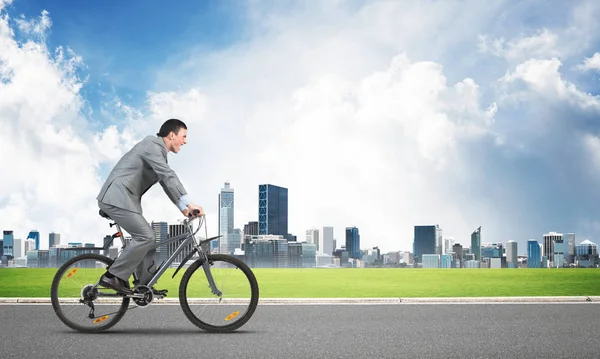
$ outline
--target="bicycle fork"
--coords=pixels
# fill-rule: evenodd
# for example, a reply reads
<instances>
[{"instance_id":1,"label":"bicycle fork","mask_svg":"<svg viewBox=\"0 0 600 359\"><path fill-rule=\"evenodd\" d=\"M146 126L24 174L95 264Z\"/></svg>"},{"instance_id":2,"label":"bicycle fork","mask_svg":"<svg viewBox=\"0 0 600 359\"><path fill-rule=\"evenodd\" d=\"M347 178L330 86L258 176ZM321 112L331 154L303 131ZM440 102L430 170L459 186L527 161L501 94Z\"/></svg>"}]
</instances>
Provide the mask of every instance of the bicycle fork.
<instances>
[{"instance_id":1,"label":"bicycle fork","mask_svg":"<svg viewBox=\"0 0 600 359\"><path fill-rule=\"evenodd\" d=\"M209 283L209 287L211 288L211 292L215 295L219 297L221 300L222 293L216 286L216 285L212 276L211 269L211 265L206 255L202 264L205 274Z\"/></svg>"}]
</instances>

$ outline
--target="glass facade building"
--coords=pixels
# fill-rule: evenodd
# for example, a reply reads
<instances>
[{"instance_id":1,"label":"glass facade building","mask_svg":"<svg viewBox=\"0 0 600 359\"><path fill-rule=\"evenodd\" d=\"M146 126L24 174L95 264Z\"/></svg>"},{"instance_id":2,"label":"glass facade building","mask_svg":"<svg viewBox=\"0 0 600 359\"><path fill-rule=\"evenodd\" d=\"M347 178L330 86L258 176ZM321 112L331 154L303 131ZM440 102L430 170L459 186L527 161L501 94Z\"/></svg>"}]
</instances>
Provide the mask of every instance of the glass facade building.
<instances>
[{"instance_id":1,"label":"glass facade building","mask_svg":"<svg viewBox=\"0 0 600 359\"><path fill-rule=\"evenodd\" d=\"M423 255L428 254L436 254L436 246L437 232L438 225L429 225L427 226L414 226L413 258L414 262L419 263L423 263Z\"/></svg>"},{"instance_id":2,"label":"glass facade building","mask_svg":"<svg viewBox=\"0 0 600 359\"><path fill-rule=\"evenodd\" d=\"M285 238L289 238L288 231L288 190L285 188L269 184L261 184L259 187L259 231L258 235L280 235Z\"/></svg>"},{"instance_id":3,"label":"glass facade building","mask_svg":"<svg viewBox=\"0 0 600 359\"><path fill-rule=\"evenodd\" d=\"M230 242L232 238L229 238L233 235L234 225L234 191L229 182L225 182L224 186L221 190L219 197L219 235L222 235L219 239L212 241L211 244L215 250L218 245L219 253L228 254L232 254L234 249Z\"/></svg>"},{"instance_id":4,"label":"glass facade building","mask_svg":"<svg viewBox=\"0 0 600 359\"><path fill-rule=\"evenodd\" d=\"M12 258L14 256L13 252L14 248L14 238L13 231L11 230L6 230L4 231L3 232L3 256L10 257Z\"/></svg>"},{"instance_id":5,"label":"glass facade building","mask_svg":"<svg viewBox=\"0 0 600 359\"><path fill-rule=\"evenodd\" d=\"M357 227L346 227L346 250L349 254L349 258L357 259L361 259L362 255L360 248L360 236L359 231Z\"/></svg>"},{"instance_id":6,"label":"glass facade building","mask_svg":"<svg viewBox=\"0 0 600 359\"><path fill-rule=\"evenodd\" d=\"M55 246L60 244L60 234L58 233L51 232L49 235L49 247Z\"/></svg>"},{"instance_id":7,"label":"glass facade building","mask_svg":"<svg viewBox=\"0 0 600 359\"><path fill-rule=\"evenodd\" d=\"M441 255L440 256L440 268L452 268L454 267L453 263L453 259L452 255L448 254L443 254Z\"/></svg>"},{"instance_id":8,"label":"glass facade building","mask_svg":"<svg viewBox=\"0 0 600 359\"><path fill-rule=\"evenodd\" d=\"M471 235L471 253L473 253L475 257L475 260L480 261L482 256L481 251L481 227L480 225Z\"/></svg>"},{"instance_id":9,"label":"glass facade building","mask_svg":"<svg viewBox=\"0 0 600 359\"><path fill-rule=\"evenodd\" d=\"M27 239L31 239L34 240L35 244L35 250L39 250L40 248L40 236L39 231L35 230L29 232Z\"/></svg>"},{"instance_id":10,"label":"glass facade building","mask_svg":"<svg viewBox=\"0 0 600 359\"><path fill-rule=\"evenodd\" d=\"M436 254L423 254L422 257L422 268L439 268L440 266L440 255Z\"/></svg>"},{"instance_id":11,"label":"glass facade building","mask_svg":"<svg viewBox=\"0 0 600 359\"><path fill-rule=\"evenodd\" d=\"M541 268L542 263L541 262L541 253L540 246L537 240L533 239L529 239L527 243L528 248L527 253L527 258L528 268Z\"/></svg>"}]
</instances>

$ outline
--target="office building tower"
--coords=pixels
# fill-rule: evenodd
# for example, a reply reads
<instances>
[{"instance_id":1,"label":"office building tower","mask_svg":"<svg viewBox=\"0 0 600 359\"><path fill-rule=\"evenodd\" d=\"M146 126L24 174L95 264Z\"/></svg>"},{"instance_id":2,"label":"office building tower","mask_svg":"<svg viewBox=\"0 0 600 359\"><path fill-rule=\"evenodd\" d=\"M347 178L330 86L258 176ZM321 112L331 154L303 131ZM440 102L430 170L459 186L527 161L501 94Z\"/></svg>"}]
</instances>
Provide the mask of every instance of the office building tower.
<instances>
[{"instance_id":1,"label":"office building tower","mask_svg":"<svg viewBox=\"0 0 600 359\"><path fill-rule=\"evenodd\" d=\"M226 181L219 195L219 234L221 237L217 240L219 248L219 253L227 254L231 254L229 251L229 237L233 234L234 226L234 189L230 187L230 183Z\"/></svg>"},{"instance_id":2,"label":"office building tower","mask_svg":"<svg viewBox=\"0 0 600 359\"><path fill-rule=\"evenodd\" d=\"M11 230L4 230L3 233L3 256L5 256L11 259L14 257L14 238L13 231Z\"/></svg>"},{"instance_id":3,"label":"office building tower","mask_svg":"<svg viewBox=\"0 0 600 359\"><path fill-rule=\"evenodd\" d=\"M529 239L527 243L528 247L527 254L527 268L541 268L541 254L540 245L537 240L533 239Z\"/></svg>"},{"instance_id":4,"label":"office building tower","mask_svg":"<svg viewBox=\"0 0 600 359\"><path fill-rule=\"evenodd\" d=\"M517 242L512 240L509 240L506 244L506 261L509 268L516 268L518 264L518 251L517 253L518 247Z\"/></svg>"},{"instance_id":5,"label":"office building tower","mask_svg":"<svg viewBox=\"0 0 600 359\"><path fill-rule=\"evenodd\" d=\"M35 250L39 250L40 248L40 235L39 231L35 230L33 230L29 232L27 239L31 239L34 240L35 244Z\"/></svg>"},{"instance_id":6,"label":"office building tower","mask_svg":"<svg viewBox=\"0 0 600 359\"><path fill-rule=\"evenodd\" d=\"M444 237L444 245L443 254L451 253L453 251L453 247L455 243L455 241L454 237Z\"/></svg>"},{"instance_id":7,"label":"office building tower","mask_svg":"<svg viewBox=\"0 0 600 359\"><path fill-rule=\"evenodd\" d=\"M14 246L13 255L15 259L18 258L20 258L24 256L23 250L24 248L23 240L19 238L15 238L14 241Z\"/></svg>"},{"instance_id":8,"label":"office building tower","mask_svg":"<svg viewBox=\"0 0 600 359\"><path fill-rule=\"evenodd\" d=\"M463 247L460 243L456 243L452 246L451 250L453 254L454 252L454 257L459 260L462 260L464 251Z\"/></svg>"},{"instance_id":9,"label":"office building tower","mask_svg":"<svg viewBox=\"0 0 600 359\"><path fill-rule=\"evenodd\" d=\"M26 258L27 252L31 251L36 250L36 244L34 240L32 239L28 239L25 241L24 248L24 255Z\"/></svg>"},{"instance_id":10,"label":"office building tower","mask_svg":"<svg viewBox=\"0 0 600 359\"><path fill-rule=\"evenodd\" d=\"M312 228L314 229L310 229L306 230L306 243L311 244L315 244L316 246L316 250L319 251L319 238L320 234L318 229Z\"/></svg>"},{"instance_id":11,"label":"office building tower","mask_svg":"<svg viewBox=\"0 0 600 359\"><path fill-rule=\"evenodd\" d=\"M356 259L361 259L360 242L360 238L359 231L357 227L353 226L354 227L346 227L346 251L348 252L349 258Z\"/></svg>"},{"instance_id":12,"label":"office building tower","mask_svg":"<svg viewBox=\"0 0 600 359\"><path fill-rule=\"evenodd\" d=\"M552 266L556 268L564 267L567 264L569 247L568 249L568 243L563 236L561 236L554 239L553 247L553 257Z\"/></svg>"},{"instance_id":13,"label":"office building tower","mask_svg":"<svg viewBox=\"0 0 600 359\"><path fill-rule=\"evenodd\" d=\"M482 245L481 244L480 250L482 259L487 258L502 258L503 254L503 245L500 243L486 243Z\"/></svg>"},{"instance_id":14,"label":"office building tower","mask_svg":"<svg viewBox=\"0 0 600 359\"><path fill-rule=\"evenodd\" d=\"M259 184L259 235L280 235L289 240L292 239L288 232L288 189L270 184Z\"/></svg>"},{"instance_id":15,"label":"office building tower","mask_svg":"<svg viewBox=\"0 0 600 359\"><path fill-rule=\"evenodd\" d=\"M413 259L415 263L422 263L423 255L428 254L436 254L436 241L438 233L439 225L426 225L424 226L414 226L414 231L413 252L414 256Z\"/></svg>"},{"instance_id":16,"label":"office building tower","mask_svg":"<svg viewBox=\"0 0 600 359\"><path fill-rule=\"evenodd\" d=\"M592 267L596 267L599 261L598 248L596 244L588 240L584 240L575 247L575 262L578 267L585 267L587 268Z\"/></svg>"},{"instance_id":17,"label":"office building tower","mask_svg":"<svg viewBox=\"0 0 600 359\"><path fill-rule=\"evenodd\" d=\"M258 234L258 222L256 221L251 221L244 225L244 228L243 233L244 231L244 236L257 236Z\"/></svg>"},{"instance_id":18,"label":"office building tower","mask_svg":"<svg viewBox=\"0 0 600 359\"><path fill-rule=\"evenodd\" d=\"M551 265L554 260L554 244L557 239L561 239L562 241L563 234L555 232L550 232L548 233L543 235L543 249L542 256L545 256L550 263Z\"/></svg>"},{"instance_id":19,"label":"office building tower","mask_svg":"<svg viewBox=\"0 0 600 359\"><path fill-rule=\"evenodd\" d=\"M322 228L322 232L319 237L318 251L323 254L329 255L333 255L335 248L335 241L333 237L333 227L326 226Z\"/></svg>"},{"instance_id":20,"label":"office building tower","mask_svg":"<svg viewBox=\"0 0 600 359\"><path fill-rule=\"evenodd\" d=\"M239 229L234 228L232 232L229 234L228 239L228 243L227 252L232 255L235 251L235 250L241 248L243 240L242 239L242 231Z\"/></svg>"},{"instance_id":21,"label":"office building tower","mask_svg":"<svg viewBox=\"0 0 600 359\"><path fill-rule=\"evenodd\" d=\"M52 232L49 235L49 248L60 245L60 234Z\"/></svg>"},{"instance_id":22,"label":"office building tower","mask_svg":"<svg viewBox=\"0 0 600 359\"><path fill-rule=\"evenodd\" d=\"M436 241L437 245L436 250L436 254L440 254L438 255L444 254L445 251L443 238L442 235L442 230L438 225L436 228Z\"/></svg>"},{"instance_id":23,"label":"office building tower","mask_svg":"<svg viewBox=\"0 0 600 359\"><path fill-rule=\"evenodd\" d=\"M475 260L480 261L481 259L481 227L480 225L471 235L471 253L475 255Z\"/></svg>"},{"instance_id":24,"label":"office building tower","mask_svg":"<svg viewBox=\"0 0 600 359\"><path fill-rule=\"evenodd\" d=\"M169 224L168 229L169 239L183 234L187 232L185 225L181 224ZM178 265L190 252L194 250L194 243L190 243L182 250L174 260L173 264ZM167 248L167 257L169 257L174 253L177 248L185 239L181 239L170 243L166 246Z\"/></svg>"},{"instance_id":25,"label":"office building tower","mask_svg":"<svg viewBox=\"0 0 600 359\"><path fill-rule=\"evenodd\" d=\"M565 241L567 242L568 249L567 262L569 265L574 263L575 253L575 234L573 233L568 233L564 236L566 237Z\"/></svg>"}]
</instances>

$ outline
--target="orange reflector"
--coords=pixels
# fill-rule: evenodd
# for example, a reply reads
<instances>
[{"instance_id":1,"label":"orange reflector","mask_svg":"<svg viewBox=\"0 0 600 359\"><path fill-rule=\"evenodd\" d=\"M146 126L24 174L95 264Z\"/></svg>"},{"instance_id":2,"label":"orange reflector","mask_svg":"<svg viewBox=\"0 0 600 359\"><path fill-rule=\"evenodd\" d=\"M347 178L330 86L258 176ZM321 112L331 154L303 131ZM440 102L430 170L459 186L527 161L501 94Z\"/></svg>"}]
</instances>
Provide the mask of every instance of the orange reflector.
<instances>
[{"instance_id":1,"label":"orange reflector","mask_svg":"<svg viewBox=\"0 0 600 359\"><path fill-rule=\"evenodd\" d=\"M77 272L78 268L75 268L67 274L67 278L69 278L75 274Z\"/></svg>"},{"instance_id":2,"label":"orange reflector","mask_svg":"<svg viewBox=\"0 0 600 359\"><path fill-rule=\"evenodd\" d=\"M98 318L93 321L94 324L97 324L104 321L110 317L108 316L103 316Z\"/></svg>"},{"instance_id":3,"label":"orange reflector","mask_svg":"<svg viewBox=\"0 0 600 359\"><path fill-rule=\"evenodd\" d=\"M117 237L121 237L122 236L122 232L118 232L113 236Z\"/></svg>"},{"instance_id":4,"label":"orange reflector","mask_svg":"<svg viewBox=\"0 0 600 359\"><path fill-rule=\"evenodd\" d=\"M234 318L239 315L239 311L235 311L237 312L234 312L225 318L226 321L228 321Z\"/></svg>"}]
</instances>

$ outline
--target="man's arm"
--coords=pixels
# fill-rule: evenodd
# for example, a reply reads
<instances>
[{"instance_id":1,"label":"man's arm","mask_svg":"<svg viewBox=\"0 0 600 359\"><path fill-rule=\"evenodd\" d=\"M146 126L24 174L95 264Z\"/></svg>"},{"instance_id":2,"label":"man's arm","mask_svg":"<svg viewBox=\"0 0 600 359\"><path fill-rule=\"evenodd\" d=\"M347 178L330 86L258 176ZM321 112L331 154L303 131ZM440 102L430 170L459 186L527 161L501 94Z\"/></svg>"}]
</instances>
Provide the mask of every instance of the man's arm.
<instances>
[{"instance_id":1,"label":"man's arm","mask_svg":"<svg viewBox=\"0 0 600 359\"><path fill-rule=\"evenodd\" d=\"M160 147L154 145L149 148L140 149L139 154L146 163L152 168L159 178L159 181L165 192L172 202L181 210L185 209L187 205L191 203L187 195L187 192L176 174L167 163Z\"/></svg>"}]
</instances>

